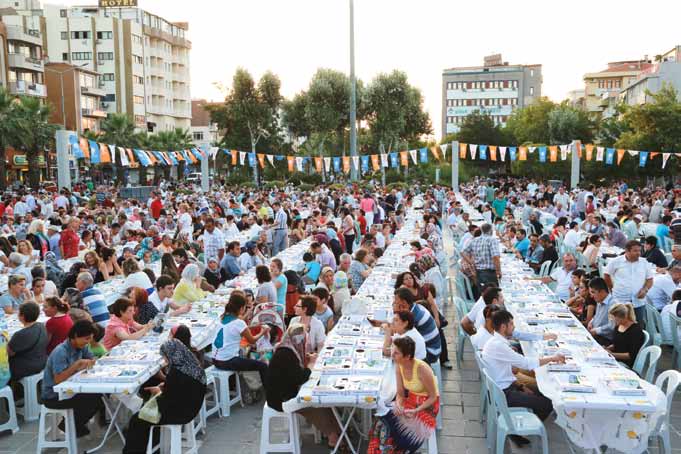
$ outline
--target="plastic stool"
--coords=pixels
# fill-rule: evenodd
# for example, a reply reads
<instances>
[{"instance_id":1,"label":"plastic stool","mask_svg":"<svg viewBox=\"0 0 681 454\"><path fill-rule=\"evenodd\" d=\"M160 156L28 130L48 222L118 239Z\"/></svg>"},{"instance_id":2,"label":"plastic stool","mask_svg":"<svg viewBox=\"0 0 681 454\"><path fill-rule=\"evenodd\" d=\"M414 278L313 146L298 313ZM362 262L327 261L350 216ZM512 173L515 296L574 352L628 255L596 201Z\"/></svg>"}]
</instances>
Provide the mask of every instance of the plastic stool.
<instances>
[{"instance_id":1,"label":"plastic stool","mask_svg":"<svg viewBox=\"0 0 681 454\"><path fill-rule=\"evenodd\" d=\"M9 420L5 423L0 426L0 432L11 430L13 434L19 431L19 428L17 420L15 403L14 400L12 390L9 386L4 386L0 391L0 399L6 399L8 402L9 416Z\"/></svg>"},{"instance_id":2,"label":"plastic stool","mask_svg":"<svg viewBox=\"0 0 681 454\"><path fill-rule=\"evenodd\" d=\"M306 425L305 419L302 415L298 414L297 415L299 427L299 435L311 434L313 436L315 444L321 444L322 439L322 435L320 431L312 424Z\"/></svg>"},{"instance_id":3,"label":"plastic stool","mask_svg":"<svg viewBox=\"0 0 681 454\"><path fill-rule=\"evenodd\" d=\"M211 366L206 369L206 374L212 376L216 383L218 392L218 398L221 417L226 417L230 416L230 408L237 403L240 403L242 407L244 406L241 394L240 380L237 372L228 370L222 370ZM235 397L230 399L230 395L229 378L233 375L235 376L236 384L236 393Z\"/></svg>"},{"instance_id":4,"label":"plastic stool","mask_svg":"<svg viewBox=\"0 0 681 454\"><path fill-rule=\"evenodd\" d=\"M441 430L443 426L442 419L442 413L441 409L444 404L443 400L442 381L442 377L441 366L438 360L436 362L430 365L433 371L437 381L438 391L439 389L440 410L436 417L436 429Z\"/></svg>"},{"instance_id":5,"label":"plastic stool","mask_svg":"<svg viewBox=\"0 0 681 454\"><path fill-rule=\"evenodd\" d=\"M433 431L431 435L427 441L427 453L430 454L438 454L437 439L437 432Z\"/></svg>"},{"instance_id":6,"label":"plastic stool","mask_svg":"<svg viewBox=\"0 0 681 454\"><path fill-rule=\"evenodd\" d=\"M41 453L43 449L52 448L66 448L69 454L78 454L76 431L73 409L51 409L41 405L40 409L37 453ZM64 440L56 440L58 429L58 416L64 417L65 427ZM47 426L47 418L51 419L49 429ZM46 439L49 434L50 440Z\"/></svg>"},{"instance_id":7,"label":"plastic stool","mask_svg":"<svg viewBox=\"0 0 681 454\"><path fill-rule=\"evenodd\" d=\"M155 428L159 429L163 436L163 430L170 431L170 454L181 454L183 446L183 435L185 440L189 445L184 454L197 454L198 448L194 433L193 422L182 425L151 425L149 432L149 441L148 439L146 454L152 454L157 451L166 452L162 447L165 443L162 435L159 445L153 446L153 433Z\"/></svg>"},{"instance_id":8,"label":"plastic stool","mask_svg":"<svg viewBox=\"0 0 681 454\"><path fill-rule=\"evenodd\" d=\"M206 386L207 390L198 415L193 421L194 427L194 434L196 435L200 432L205 435L207 426L207 418L216 413L220 414L220 404L218 388L213 374L207 374ZM209 408L209 403L213 404ZM200 421L196 421L197 418Z\"/></svg>"},{"instance_id":9,"label":"plastic stool","mask_svg":"<svg viewBox=\"0 0 681 454\"><path fill-rule=\"evenodd\" d=\"M23 386L24 397L23 402L23 407L17 407L17 413L22 415L25 421L33 421L38 419L40 415L40 404L38 401L38 393L37 388L39 383L43 378L43 372L31 376L25 377L18 382Z\"/></svg>"},{"instance_id":10,"label":"plastic stool","mask_svg":"<svg viewBox=\"0 0 681 454\"><path fill-rule=\"evenodd\" d=\"M261 434L260 441L260 454L265 454L269 452L301 454L300 437L300 433L297 416L293 413L289 413L279 412L271 408L265 403L263 408ZM280 443L270 443L270 421L277 418L287 419L288 423L289 433L289 438L288 442Z\"/></svg>"}]
</instances>

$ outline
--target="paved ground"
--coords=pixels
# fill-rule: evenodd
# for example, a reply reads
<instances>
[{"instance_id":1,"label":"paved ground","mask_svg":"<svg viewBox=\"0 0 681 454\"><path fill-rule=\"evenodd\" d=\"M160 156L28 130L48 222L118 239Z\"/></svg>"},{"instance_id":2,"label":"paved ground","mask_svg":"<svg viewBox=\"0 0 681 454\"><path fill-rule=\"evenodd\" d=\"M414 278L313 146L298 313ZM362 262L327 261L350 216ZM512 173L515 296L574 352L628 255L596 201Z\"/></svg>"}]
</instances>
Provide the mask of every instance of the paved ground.
<instances>
[{"instance_id":1,"label":"paved ground","mask_svg":"<svg viewBox=\"0 0 681 454\"><path fill-rule=\"evenodd\" d=\"M451 321L446 333L451 359L455 369L449 371L443 370L443 428L438 437L438 453L477 454L486 452L484 429L480 416L479 397L479 375L470 345L467 342L462 369L456 369L455 352L455 315L452 307L447 307L445 316ZM231 417L224 419L210 418L207 433L199 438L201 454L232 452L242 454L254 454L259 452L261 405L257 404L244 408L234 408ZM0 434L0 453L36 453L37 423L24 423L20 420L21 431L14 435ZM546 423L550 444L550 454L579 453L583 451L575 448L571 451L563 432L551 419ZM672 445L674 454L681 454L681 393L678 394L672 410ZM102 435L102 431L92 424L93 434L79 441L80 450L97 445ZM307 454L330 452L322 446L315 445L311 436L304 436L302 453ZM122 451L120 440L115 436L100 452L113 453ZM670 349L666 347L657 371L662 371L671 368ZM505 452L520 453L533 453L531 447L517 449L507 442Z\"/></svg>"}]
</instances>

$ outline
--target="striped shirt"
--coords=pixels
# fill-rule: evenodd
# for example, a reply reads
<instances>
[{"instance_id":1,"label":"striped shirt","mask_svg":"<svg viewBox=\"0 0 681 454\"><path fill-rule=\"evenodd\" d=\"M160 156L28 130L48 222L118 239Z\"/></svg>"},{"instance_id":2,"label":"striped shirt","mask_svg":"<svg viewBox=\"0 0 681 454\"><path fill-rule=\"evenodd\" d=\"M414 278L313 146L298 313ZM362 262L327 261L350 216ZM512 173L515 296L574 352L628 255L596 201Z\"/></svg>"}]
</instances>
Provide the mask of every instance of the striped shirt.
<instances>
[{"instance_id":1,"label":"striped shirt","mask_svg":"<svg viewBox=\"0 0 681 454\"><path fill-rule=\"evenodd\" d=\"M414 316L415 327L425 341L427 353L426 362L430 364L438 362L441 351L441 342L438 329L434 319L424 307L415 303L412 307L411 311Z\"/></svg>"},{"instance_id":2,"label":"striped shirt","mask_svg":"<svg viewBox=\"0 0 681 454\"><path fill-rule=\"evenodd\" d=\"M106 302L103 295L100 290L99 290L94 287L91 287L81 292L81 296L83 300L83 303L87 311L91 314L93 321L103 327L106 327L109 321L109 313Z\"/></svg>"}]
</instances>

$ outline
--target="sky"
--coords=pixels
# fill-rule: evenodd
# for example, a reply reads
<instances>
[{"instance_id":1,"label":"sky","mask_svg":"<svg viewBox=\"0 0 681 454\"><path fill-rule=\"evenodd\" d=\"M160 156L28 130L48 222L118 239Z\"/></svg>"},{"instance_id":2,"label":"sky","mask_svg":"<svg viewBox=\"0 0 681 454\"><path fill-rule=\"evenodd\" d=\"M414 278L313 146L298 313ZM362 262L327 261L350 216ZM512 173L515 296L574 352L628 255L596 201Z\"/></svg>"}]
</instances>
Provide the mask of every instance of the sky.
<instances>
[{"instance_id":1,"label":"sky","mask_svg":"<svg viewBox=\"0 0 681 454\"><path fill-rule=\"evenodd\" d=\"M508 64L543 64L543 93L556 102L564 99L570 90L583 88L583 74L604 69L608 61L631 60L666 52L681 42L681 35L677 34L681 2L654 0L644 2L627 0L573 0L569 2L524 0L455 1L450 0L355 0L355 65L357 77L367 83L378 74L398 69L406 72L411 83L423 92L425 108L430 114L436 139L441 137L441 70L451 67L481 65L486 54L501 53ZM236 67L245 67L257 78L269 69L281 78L283 96L289 97L306 88L317 68L324 67L349 72L349 0L139 0L140 7L171 21L188 21L191 42L191 97L219 100L225 97L215 86L216 82L229 86ZM94 0L66 0L67 4L95 4Z\"/></svg>"}]
</instances>

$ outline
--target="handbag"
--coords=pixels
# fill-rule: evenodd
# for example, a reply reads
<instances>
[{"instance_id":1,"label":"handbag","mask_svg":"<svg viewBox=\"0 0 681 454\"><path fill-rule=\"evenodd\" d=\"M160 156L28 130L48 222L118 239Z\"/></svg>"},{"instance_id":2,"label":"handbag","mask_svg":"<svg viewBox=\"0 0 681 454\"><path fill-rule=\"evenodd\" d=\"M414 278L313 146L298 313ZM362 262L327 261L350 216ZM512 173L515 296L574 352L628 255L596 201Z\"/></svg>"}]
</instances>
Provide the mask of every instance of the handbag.
<instances>
[{"instance_id":1,"label":"handbag","mask_svg":"<svg viewBox=\"0 0 681 454\"><path fill-rule=\"evenodd\" d=\"M139 410L138 419L148 422L152 424L157 424L160 422L161 416L158 406L157 400L161 393L155 395L145 403L143 407Z\"/></svg>"}]
</instances>

